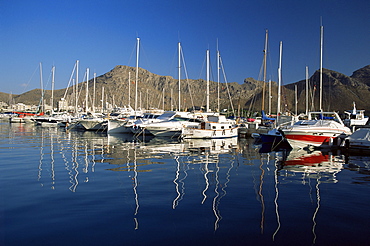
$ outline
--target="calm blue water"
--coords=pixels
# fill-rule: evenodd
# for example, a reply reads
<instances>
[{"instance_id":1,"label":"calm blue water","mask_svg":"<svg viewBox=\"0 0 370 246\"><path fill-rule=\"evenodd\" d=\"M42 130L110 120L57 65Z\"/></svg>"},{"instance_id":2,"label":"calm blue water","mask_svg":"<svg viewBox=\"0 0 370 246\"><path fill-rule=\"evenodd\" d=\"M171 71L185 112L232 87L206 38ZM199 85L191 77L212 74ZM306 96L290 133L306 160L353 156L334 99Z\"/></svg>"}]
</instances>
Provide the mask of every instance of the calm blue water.
<instances>
[{"instance_id":1,"label":"calm blue water","mask_svg":"<svg viewBox=\"0 0 370 246\"><path fill-rule=\"evenodd\" d=\"M283 152L260 153L259 146L254 146L250 140L192 141L181 143L148 138L134 141L130 136L108 136L102 133L84 132L69 132L56 128L45 128L24 124L0 123L0 199L0 245L230 245L368 245L370 228L370 158L336 155L318 152L292 152L287 154Z\"/></svg>"}]
</instances>

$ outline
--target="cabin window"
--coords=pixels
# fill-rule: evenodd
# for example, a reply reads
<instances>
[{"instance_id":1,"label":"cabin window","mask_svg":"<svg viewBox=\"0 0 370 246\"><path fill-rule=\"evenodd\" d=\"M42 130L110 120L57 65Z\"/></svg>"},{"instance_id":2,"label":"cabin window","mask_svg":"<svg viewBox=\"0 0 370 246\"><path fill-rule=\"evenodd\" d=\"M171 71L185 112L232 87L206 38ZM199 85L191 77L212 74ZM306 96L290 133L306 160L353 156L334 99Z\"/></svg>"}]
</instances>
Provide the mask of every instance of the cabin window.
<instances>
[{"instance_id":1,"label":"cabin window","mask_svg":"<svg viewBox=\"0 0 370 246\"><path fill-rule=\"evenodd\" d=\"M212 129L216 129L216 126L212 126Z\"/></svg>"},{"instance_id":2,"label":"cabin window","mask_svg":"<svg viewBox=\"0 0 370 246\"><path fill-rule=\"evenodd\" d=\"M224 129L224 126L221 126L221 129Z\"/></svg>"}]
</instances>

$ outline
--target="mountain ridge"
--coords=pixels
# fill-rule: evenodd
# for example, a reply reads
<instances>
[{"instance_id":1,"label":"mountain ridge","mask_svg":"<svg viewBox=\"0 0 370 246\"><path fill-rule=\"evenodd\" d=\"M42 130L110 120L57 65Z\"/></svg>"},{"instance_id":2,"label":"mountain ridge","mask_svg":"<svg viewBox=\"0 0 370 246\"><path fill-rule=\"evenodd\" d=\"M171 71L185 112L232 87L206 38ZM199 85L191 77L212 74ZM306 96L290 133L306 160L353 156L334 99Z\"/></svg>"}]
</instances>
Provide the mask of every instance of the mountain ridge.
<instances>
[{"instance_id":1,"label":"mountain ridge","mask_svg":"<svg viewBox=\"0 0 370 246\"><path fill-rule=\"evenodd\" d=\"M340 111L352 109L354 101L358 109L363 109L370 113L370 104L367 100L370 96L370 64L353 72L351 76L327 69L323 69L323 110L331 110ZM168 76L154 74L142 68L138 68L138 94L137 106L160 108L164 106L166 110L176 109L178 104L178 79ZM96 90L96 101L100 102L104 86L104 97L107 101L115 106L122 106L130 104L134 108L135 96L135 82L136 68L122 65L118 65L111 70L104 74L97 77L95 86ZM230 108L230 101L228 96L230 93L235 110L242 109L254 111L261 111L263 82L249 77L240 84L236 82L227 83L220 83L220 101L221 109ZM193 106L206 106L206 81L202 79L192 80L181 79L181 108L189 108ZM304 112L306 106L305 97L306 79L282 86L282 110L295 112L295 88L297 88L298 106L298 112ZM27 104L38 105L41 97L41 89L36 89L17 95L12 95L0 91L0 101L8 102L11 95L16 104L19 102ZM318 110L319 98L319 81L320 71L318 70L309 78L310 90L310 98L314 97L313 110ZM54 106L65 94L67 102L74 99L73 88L54 90ZM210 105L214 111L217 107L217 82L210 81ZM277 104L277 82L271 82L271 113L276 112ZM78 83L79 95L79 105L83 105L85 98L86 82ZM89 103L91 106L94 80L90 79L88 84L89 90ZM266 82L265 91L265 111L269 112L268 101L268 86ZM50 105L51 91L46 89L44 98L46 103ZM310 102L310 111L312 108L312 102Z\"/></svg>"}]
</instances>

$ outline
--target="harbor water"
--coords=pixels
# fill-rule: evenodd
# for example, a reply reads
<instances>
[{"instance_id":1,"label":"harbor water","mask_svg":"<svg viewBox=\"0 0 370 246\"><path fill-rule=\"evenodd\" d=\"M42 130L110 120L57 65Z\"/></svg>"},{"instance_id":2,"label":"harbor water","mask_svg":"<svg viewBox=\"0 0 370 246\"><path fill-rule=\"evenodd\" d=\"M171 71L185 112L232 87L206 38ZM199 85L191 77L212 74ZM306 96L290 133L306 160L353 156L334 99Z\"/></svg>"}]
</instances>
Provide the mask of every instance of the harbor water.
<instances>
[{"instance_id":1,"label":"harbor water","mask_svg":"<svg viewBox=\"0 0 370 246\"><path fill-rule=\"evenodd\" d=\"M0 246L25 245L235 245L368 245L370 228L370 156L347 156L340 153L313 151L270 151L262 146L254 144L252 139L193 140L163 139L146 136L139 138L124 134L112 135L96 132L67 131L57 127L42 127L31 124L11 124L3 121L0 125L0 227Z\"/></svg>"}]
</instances>

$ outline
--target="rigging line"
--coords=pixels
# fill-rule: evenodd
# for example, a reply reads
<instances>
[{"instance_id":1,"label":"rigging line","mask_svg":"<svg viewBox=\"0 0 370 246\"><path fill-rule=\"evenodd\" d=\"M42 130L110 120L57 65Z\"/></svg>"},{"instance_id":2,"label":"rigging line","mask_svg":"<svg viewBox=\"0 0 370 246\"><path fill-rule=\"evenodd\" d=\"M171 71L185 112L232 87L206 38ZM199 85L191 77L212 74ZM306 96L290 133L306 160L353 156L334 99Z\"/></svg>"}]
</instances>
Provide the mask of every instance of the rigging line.
<instances>
[{"instance_id":1,"label":"rigging line","mask_svg":"<svg viewBox=\"0 0 370 246\"><path fill-rule=\"evenodd\" d=\"M143 44L142 46L142 42L140 42L140 47L143 54L143 58L144 57L148 67L150 68L147 70L151 71L154 71L151 66L149 62L148 56L145 50Z\"/></svg>"},{"instance_id":2,"label":"rigging line","mask_svg":"<svg viewBox=\"0 0 370 246\"><path fill-rule=\"evenodd\" d=\"M76 98L80 98L81 93L82 93L83 86L81 86L83 85L79 86L79 90L80 89L78 93L78 97ZM85 77L86 79L86 71L84 75L84 76L82 81L84 81L80 83L80 84L84 83Z\"/></svg>"},{"instance_id":3,"label":"rigging line","mask_svg":"<svg viewBox=\"0 0 370 246\"><path fill-rule=\"evenodd\" d=\"M51 69L51 71L50 71L48 79L46 85L43 87L46 88L51 80L52 75L52 71L54 69ZM44 94L46 90L47 89L44 89Z\"/></svg>"},{"instance_id":4,"label":"rigging line","mask_svg":"<svg viewBox=\"0 0 370 246\"><path fill-rule=\"evenodd\" d=\"M135 44L133 48L130 56L127 64L131 64L132 59L134 55L135 53L136 55L136 50L137 46L135 45L137 45L135 41Z\"/></svg>"},{"instance_id":5,"label":"rigging line","mask_svg":"<svg viewBox=\"0 0 370 246\"><path fill-rule=\"evenodd\" d=\"M181 49L181 55L183 63L184 70L186 78L187 83L190 96L191 102L191 103L194 109L195 104L194 106L194 103L193 97L192 94L191 87L189 83L189 79L187 70L185 61L183 52L182 51L182 46Z\"/></svg>"},{"instance_id":6,"label":"rigging line","mask_svg":"<svg viewBox=\"0 0 370 246\"><path fill-rule=\"evenodd\" d=\"M224 78L226 85L226 87L227 89L230 102L234 116L235 116L235 112L231 97L230 91L228 86L228 82L226 77L226 73L225 72L224 67L221 56L220 57L220 62Z\"/></svg>"},{"instance_id":7,"label":"rigging line","mask_svg":"<svg viewBox=\"0 0 370 246\"><path fill-rule=\"evenodd\" d=\"M26 92L26 88L30 85L29 84L37 70L39 69L39 65L37 65L36 68L30 78L26 85L25 87L24 85L24 89L22 93L22 94Z\"/></svg>"},{"instance_id":8,"label":"rigging line","mask_svg":"<svg viewBox=\"0 0 370 246\"><path fill-rule=\"evenodd\" d=\"M76 67L76 63L75 63L70 77L66 90L63 98L66 99L68 89L69 89L72 79L73 81L73 77Z\"/></svg>"}]
</instances>

